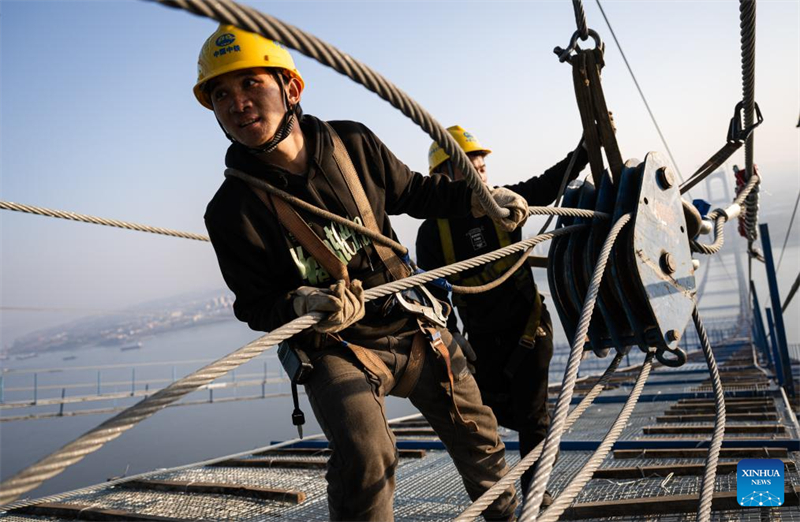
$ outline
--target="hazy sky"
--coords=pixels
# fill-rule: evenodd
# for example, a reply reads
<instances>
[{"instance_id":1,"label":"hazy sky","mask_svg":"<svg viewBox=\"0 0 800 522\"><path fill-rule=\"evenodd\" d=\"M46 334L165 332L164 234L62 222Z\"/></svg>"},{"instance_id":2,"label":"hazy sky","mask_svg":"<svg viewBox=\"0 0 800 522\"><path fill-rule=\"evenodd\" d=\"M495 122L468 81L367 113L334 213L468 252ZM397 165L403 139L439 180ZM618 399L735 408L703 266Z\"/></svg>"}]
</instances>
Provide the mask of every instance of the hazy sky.
<instances>
[{"instance_id":1,"label":"hazy sky","mask_svg":"<svg viewBox=\"0 0 800 522\"><path fill-rule=\"evenodd\" d=\"M187 13L142 1L1 1L0 6L0 130L2 141L1 199L202 233L204 208L222 180L227 142L212 117L192 96L198 50L217 23ZM490 181L500 184L529 178L561 159L577 142L581 133L569 66L558 62L552 47L566 45L576 26L569 1L558 2L319 2L297 1L249 3L336 46L393 80L445 125L461 124L495 152L488 158ZM32 329L79 317L83 311L112 309L180 293L224 286L209 244L2 211L2 306L71 309L69 313L3 311L0 332L3 344ZM609 1L602 3L685 177L723 145L728 122L741 93L738 1ZM775 217L772 238L779 248L800 182L800 132L796 127L800 105L800 1L758 1L756 98L767 120L756 133L756 158L764 177L761 208ZM305 111L325 119L353 119L366 123L414 170L425 171L429 138L408 119L369 91L318 63L294 53L306 83L302 104ZM588 23L608 42L603 80L608 103L615 116L622 156L643 158L649 150L664 150L595 2L585 2ZM405 217L395 222L402 241L412 247L417 222ZM798 260L784 260L783 272L797 274ZM731 162L744 160L740 151Z\"/></svg>"}]
</instances>

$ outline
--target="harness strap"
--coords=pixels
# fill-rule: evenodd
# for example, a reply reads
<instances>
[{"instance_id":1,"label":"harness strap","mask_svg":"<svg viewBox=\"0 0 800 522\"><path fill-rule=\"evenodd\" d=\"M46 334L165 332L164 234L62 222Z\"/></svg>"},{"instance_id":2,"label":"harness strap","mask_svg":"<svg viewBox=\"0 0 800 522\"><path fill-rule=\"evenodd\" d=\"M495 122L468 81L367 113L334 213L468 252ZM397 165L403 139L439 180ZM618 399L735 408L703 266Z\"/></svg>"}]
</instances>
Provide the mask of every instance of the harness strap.
<instances>
[{"instance_id":1,"label":"harness strap","mask_svg":"<svg viewBox=\"0 0 800 522\"><path fill-rule=\"evenodd\" d=\"M404 398L409 396L414 389L420 377L426 356L426 344L428 344L425 337L421 332L417 332L413 339L410 355L404 372L391 391L391 395Z\"/></svg>"},{"instance_id":2,"label":"harness strap","mask_svg":"<svg viewBox=\"0 0 800 522\"><path fill-rule=\"evenodd\" d=\"M420 324L420 327L425 334L433 349L442 357L445 362L450 388L450 393L453 409L453 413L456 421L467 427L473 434L479 430L477 424L471 420L465 420L461 414L458 407L455 396L454 382L449 351L447 347L441 339L441 333L434 328Z\"/></svg>"},{"instance_id":3,"label":"harness strap","mask_svg":"<svg viewBox=\"0 0 800 522\"><path fill-rule=\"evenodd\" d=\"M380 380L382 385L385 390L389 390L393 388L395 384L394 378L391 372L385 363L371 350L349 342L342 340L342 344L349 348L363 366L371 373Z\"/></svg>"},{"instance_id":4,"label":"harness strap","mask_svg":"<svg viewBox=\"0 0 800 522\"><path fill-rule=\"evenodd\" d=\"M282 225L292 233L297 240L322 267L336 280L344 280L347 286L351 285L347 267L330 249L311 228L308 224L297 212L294 208L282 199L274 197L258 187L248 184L251 189L265 205L278 219Z\"/></svg>"},{"instance_id":5,"label":"harness strap","mask_svg":"<svg viewBox=\"0 0 800 522\"><path fill-rule=\"evenodd\" d=\"M535 303L526 323L523 333L508 359L504 368L503 373L507 378L512 379L517 371L522 367L523 360L531 353L535 346L535 342L541 321L542 311L542 303L540 294L536 292Z\"/></svg>"},{"instance_id":6,"label":"harness strap","mask_svg":"<svg viewBox=\"0 0 800 522\"><path fill-rule=\"evenodd\" d=\"M365 226L376 232L381 233L368 199L351 160L343 143L333 127L325 123L333 142L333 157L343 176ZM410 268L404 263L400 259L392 249L379 243L373 242L372 244L384 265L395 280L403 279L411 274Z\"/></svg>"}]
</instances>

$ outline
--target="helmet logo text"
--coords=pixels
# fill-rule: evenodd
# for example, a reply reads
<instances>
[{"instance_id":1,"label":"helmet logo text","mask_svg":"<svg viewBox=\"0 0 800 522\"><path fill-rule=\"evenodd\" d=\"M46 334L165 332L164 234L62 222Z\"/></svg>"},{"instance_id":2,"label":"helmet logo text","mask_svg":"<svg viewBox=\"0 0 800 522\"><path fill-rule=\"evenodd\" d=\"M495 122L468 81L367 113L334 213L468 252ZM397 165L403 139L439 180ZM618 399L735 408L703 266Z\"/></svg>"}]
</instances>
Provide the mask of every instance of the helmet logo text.
<instances>
[{"instance_id":1,"label":"helmet logo text","mask_svg":"<svg viewBox=\"0 0 800 522\"><path fill-rule=\"evenodd\" d=\"M230 33L226 33L221 35L217 38L215 42L218 47L225 47L229 45L235 41L235 35Z\"/></svg>"}]
</instances>

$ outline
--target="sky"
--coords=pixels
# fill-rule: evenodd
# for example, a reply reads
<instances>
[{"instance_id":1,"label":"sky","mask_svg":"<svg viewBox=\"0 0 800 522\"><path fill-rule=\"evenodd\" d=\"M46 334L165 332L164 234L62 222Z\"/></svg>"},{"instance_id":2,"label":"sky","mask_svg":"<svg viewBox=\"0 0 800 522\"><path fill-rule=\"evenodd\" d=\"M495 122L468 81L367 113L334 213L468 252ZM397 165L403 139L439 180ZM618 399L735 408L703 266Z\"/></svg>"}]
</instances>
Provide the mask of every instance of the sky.
<instances>
[{"instance_id":1,"label":"sky","mask_svg":"<svg viewBox=\"0 0 800 522\"><path fill-rule=\"evenodd\" d=\"M222 181L227 142L213 118L192 96L198 51L216 22L150 2L130 0L96 1L1 0L0 13L0 199L205 234L202 217L206 205ZM502 184L527 179L555 163L577 144L581 131L569 66L558 62L552 47L566 45L576 26L569 1L420 2L416 1L326 1L246 2L333 45L380 72L416 100L446 126L459 123L495 152L487 158L491 183ZM0 344L6 345L19 335L93 313L186 293L224 287L210 244L1 211ZM685 178L724 144L726 129L741 92L738 1L606 1L602 4ZM766 119L755 135L755 157L764 178L761 195L762 217L772 225L772 244L782 244L800 181L800 1L759 1L757 19L756 98ZM302 100L304 111L324 119L348 119L364 122L413 170L425 172L429 137L396 109L353 81L295 52L294 57L307 85ZM622 155L642 159L649 150L665 151L595 2L584 2L589 25L607 42L603 85L609 107L614 113ZM418 222L405 216L394 221L402 242L413 248ZM781 268L792 280L800 267L796 253ZM533 234L542 221L532 220L524 232ZM741 150L728 163L743 163ZM15 311L10 308L36 308L44 311Z\"/></svg>"}]
</instances>

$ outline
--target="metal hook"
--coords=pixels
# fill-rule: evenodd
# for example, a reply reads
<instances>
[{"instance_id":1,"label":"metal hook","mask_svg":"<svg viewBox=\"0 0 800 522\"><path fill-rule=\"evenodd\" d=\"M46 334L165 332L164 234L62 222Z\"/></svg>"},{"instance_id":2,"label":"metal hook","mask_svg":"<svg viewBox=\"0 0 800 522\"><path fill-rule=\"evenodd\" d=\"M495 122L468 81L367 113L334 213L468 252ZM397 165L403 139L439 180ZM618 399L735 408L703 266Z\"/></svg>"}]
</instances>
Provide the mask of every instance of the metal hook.
<instances>
[{"instance_id":1,"label":"metal hook","mask_svg":"<svg viewBox=\"0 0 800 522\"><path fill-rule=\"evenodd\" d=\"M673 350L661 348L657 350L656 355L657 360L667 367L679 367L684 365L687 360L687 354L683 349L679 347ZM665 357L666 351L676 356L674 359Z\"/></svg>"},{"instance_id":2,"label":"metal hook","mask_svg":"<svg viewBox=\"0 0 800 522\"><path fill-rule=\"evenodd\" d=\"M553 52L559 57L559 61L562 63L570 59L570 53L576 50L578 41L581 36L580 31L576 31L572 36L569 45L565 50L560 47L556 47ZM595 48L600 50L602 53L604 50L604 45L598 33L589 27L588 34L595 40Z\"/></svg>"}]
</instances>

